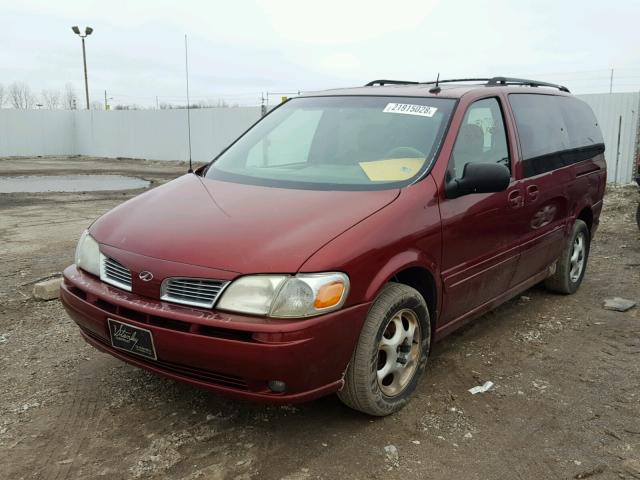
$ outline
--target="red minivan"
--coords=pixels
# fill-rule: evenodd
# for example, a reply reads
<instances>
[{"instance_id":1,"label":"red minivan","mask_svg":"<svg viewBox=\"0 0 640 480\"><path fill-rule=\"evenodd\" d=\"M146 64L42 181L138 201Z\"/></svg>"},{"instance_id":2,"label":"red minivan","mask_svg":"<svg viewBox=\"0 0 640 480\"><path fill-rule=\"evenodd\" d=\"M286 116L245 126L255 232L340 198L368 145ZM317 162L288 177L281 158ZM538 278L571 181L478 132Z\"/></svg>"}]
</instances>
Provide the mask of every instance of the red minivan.
<instances>
[{"instance_id":1,"label":"red minivan","mask_svg":"<svg viewBox=\"0 0 640 480\"><path fill-rule=\"evenodd\" d=\"M560 85L497 76L493 78L423 83L379 80L362 87L312 93L289 100L262 118L208 165L132 199L99 218L81 235L74 264L65 270L61 299L86 341L97 348L138 367L231 396L278 403L300 402L335 392L346 405L372 415L386 415L401 409L424 374L431 343L541 281L554 292L575 293L584 276L591 240L598 224L606 178L603 138L591 109Z\"/></svg>"}]
</instances>

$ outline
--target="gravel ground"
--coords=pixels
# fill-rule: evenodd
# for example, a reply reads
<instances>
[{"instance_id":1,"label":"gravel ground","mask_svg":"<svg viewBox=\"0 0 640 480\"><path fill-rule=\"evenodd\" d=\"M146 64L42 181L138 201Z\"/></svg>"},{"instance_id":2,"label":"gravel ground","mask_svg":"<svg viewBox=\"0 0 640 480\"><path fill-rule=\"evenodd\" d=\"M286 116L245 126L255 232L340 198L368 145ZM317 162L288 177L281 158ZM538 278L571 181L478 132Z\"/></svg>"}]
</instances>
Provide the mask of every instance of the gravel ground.
<instances>
[{"instance_id":1,"label":"gravel ground","mask_svg":"<svg viewBox=\"0 0 640 480\"><path fill-rule=\"evenodd\" d=\"M376 420L343 407L334 396L294 407L269 407L230 400L135 369L86 345L58 301L40 302L31 299L32 282L60 271L72 261L78 234L96 217L140 191L87 193L0 194L0 459L0 479L40 478L301 479L367 478L380 479L503 479L640 478L640 311L637 307L623 314L602 309L603 299L616 296L640 301L640 236L633 217L639 196L635 188L610 189L583 286L575 296L556 296L536 287L481 318L437 344L429 366L412 402L400 414ZM92 173L119 173L145 178L156 185L182 174L186 167L181 163L83 158L35 158L31 159L0 159L0 175ZM468 389L489 380L496 386L486 393L471 395Z\"/></svg>"}]
</instances>

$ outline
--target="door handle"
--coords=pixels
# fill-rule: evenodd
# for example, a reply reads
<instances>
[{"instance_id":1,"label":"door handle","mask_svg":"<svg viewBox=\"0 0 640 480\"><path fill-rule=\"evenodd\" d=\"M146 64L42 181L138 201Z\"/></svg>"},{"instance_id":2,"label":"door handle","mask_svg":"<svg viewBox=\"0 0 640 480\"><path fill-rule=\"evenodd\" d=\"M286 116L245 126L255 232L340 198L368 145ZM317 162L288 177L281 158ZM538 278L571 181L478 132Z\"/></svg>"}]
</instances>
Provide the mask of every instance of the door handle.
<instances>
[{"instance_id":1,"label":"door handle","mask_svg":"<svg viewBox=\"0 0 640 480\"><path fill-rule=\"evenodd\" d=\"M527 193L530 200L535 202L538 199L539 191L538 187L535 185L528 185L526 191L527 189Z\"/></svg>"},{"instance_id":2,"label":"door handle","mask_svg":"<svg viewBox=\"0 0 640 480\"><path fill-rule=\"evenodd\" d=\"M508 201L511 207L515 209L520 208L522 205L522 197L520 191L521 190L512 190L512 191L508 193Z\"/></svg>"}]
</instances>

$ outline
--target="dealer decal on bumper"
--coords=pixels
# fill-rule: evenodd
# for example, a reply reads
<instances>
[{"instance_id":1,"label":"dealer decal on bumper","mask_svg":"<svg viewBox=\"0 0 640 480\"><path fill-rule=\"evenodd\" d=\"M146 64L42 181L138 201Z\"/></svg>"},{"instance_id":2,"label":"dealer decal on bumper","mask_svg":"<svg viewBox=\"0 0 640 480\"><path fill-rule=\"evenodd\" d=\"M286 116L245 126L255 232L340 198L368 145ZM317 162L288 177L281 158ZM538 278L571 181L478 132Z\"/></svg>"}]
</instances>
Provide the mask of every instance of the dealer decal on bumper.
<instances>
[{"instance_id":1,"label":"dealer decal on bumper","mask_svg":"<svg viewBox=\"0 0 640 480\"><path fill-rule=\"evenodd\" d=\"M108 323L112 347L121 350L154 360L157 360L153 338L151 331L108 318Z\"/></svg>"}]
</instances>

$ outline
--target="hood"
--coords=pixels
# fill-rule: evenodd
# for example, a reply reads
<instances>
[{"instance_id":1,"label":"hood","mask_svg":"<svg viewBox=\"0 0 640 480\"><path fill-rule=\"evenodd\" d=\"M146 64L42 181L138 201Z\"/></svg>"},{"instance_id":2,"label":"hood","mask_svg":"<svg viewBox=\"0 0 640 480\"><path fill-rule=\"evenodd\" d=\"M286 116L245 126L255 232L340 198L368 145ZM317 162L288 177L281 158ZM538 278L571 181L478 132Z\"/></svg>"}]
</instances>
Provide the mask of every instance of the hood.
<instances>
[{"instance_id":1,"label":"hood","mask_svg":"<svg viewBox=\"0 0 640 480\"><path fill-rule=\"evenodd\" d=\"M90 232L98 242L138 254L160 259L242 273L296 272L306 259L328 242L357 223L395 200L399 193L399 189L370 191L321 191L275 188L225 182L203 178L192 174L186 175L134 198L115 208L97 220L90 228Z\"/></svg>"}]
</instances>

